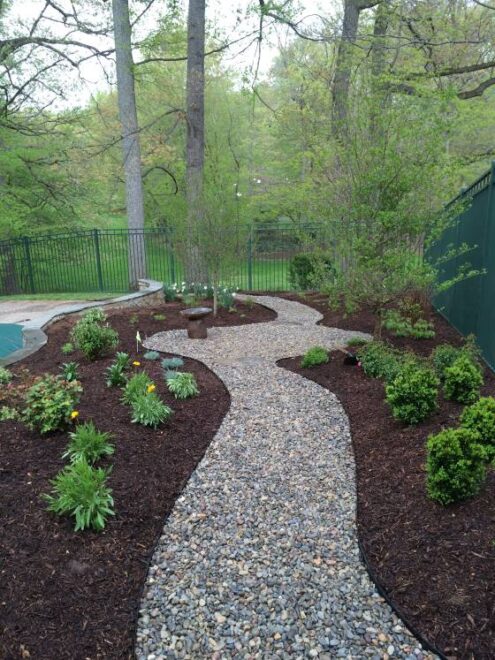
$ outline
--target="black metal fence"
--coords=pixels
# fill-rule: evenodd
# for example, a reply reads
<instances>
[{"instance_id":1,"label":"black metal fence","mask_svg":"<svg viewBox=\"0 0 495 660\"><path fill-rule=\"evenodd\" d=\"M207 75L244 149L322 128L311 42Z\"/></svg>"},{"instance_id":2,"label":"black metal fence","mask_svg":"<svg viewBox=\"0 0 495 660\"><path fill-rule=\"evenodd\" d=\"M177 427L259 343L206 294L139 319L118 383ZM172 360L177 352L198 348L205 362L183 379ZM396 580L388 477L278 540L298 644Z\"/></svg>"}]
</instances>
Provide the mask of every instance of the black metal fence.
<instances>
[{"instance_id":1,"label":"black metal fence","mask_svg":"<svg viewBox=\"0 0 495 660\"><path fill-rule=\"evenodd\" d=\"M465 200L468 206L453 226L446 230L438 242L428 251L434 260L442 259L452 250L458 254L447 260L441 266L440 280L445 281L453 279L465 263L476 271L486 271L485 274L463 280L436 296L434 302L436 307L452 325L465 335L472 333L476 335L480 347L486 360L491 367L495 367L495 193L495 162L491 169L480 177L468 188L462 191L457 200ZM465 244L470 250L463 254L461 248Z\"/></svg>"},{"instance_id":2,"label":"black metal fence","mask_svg":"<svg viewBox=\"0 0 495 660\"><path fill-rule=\"evenodd\" d=\"M123 292L129 289L129 260L133 241L144 242L147 277L169 284L182 281L184 277L183 265L169 229L158 228L142 230L107 230L97 229L19 238L0 242L0 295L48 293L103 292ZM229 269L225 283L242 289L264 291L289 289L289 264L294 255L308 249L305 238L315 234L317 227L306 226L302 229L290 225L277 223L256 225L246 230L240 242L234 268Z\"/></svg>"}]
</instances>

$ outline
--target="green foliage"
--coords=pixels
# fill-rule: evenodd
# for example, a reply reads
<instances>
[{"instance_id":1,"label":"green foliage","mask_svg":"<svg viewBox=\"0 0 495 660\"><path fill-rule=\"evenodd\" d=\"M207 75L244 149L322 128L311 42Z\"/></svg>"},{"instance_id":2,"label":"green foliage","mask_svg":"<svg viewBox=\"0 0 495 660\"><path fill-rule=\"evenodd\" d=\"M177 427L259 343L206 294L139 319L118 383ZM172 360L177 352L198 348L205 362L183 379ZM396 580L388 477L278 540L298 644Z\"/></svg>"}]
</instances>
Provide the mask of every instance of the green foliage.
<instances>
[{"instance_id":1,"label":"green foliage","mask_svg":"<svg viewBox=\"0 0 495 660\"><path fill-rule=\"evenodd\" d=\"M403 359L402 355L396 350L382 342L376 340L367 343L357 351L357 356L366 375L373 378L379 378L388 382L395 378L401 368Z\"/></svg>"},{"instance_id":2,"label":"green foliage","mask_svg":"<svg viewBox=\"0 0 495 660\"><path fill-rule=\"evenodd\" d=\"M393 417L406 424L416 424L422 421L436 409L439 382L433 370L420 366L413 362L406 361L392 381L386 387L386 399L392 410Z\"/></svg>"},{"instance_id":3,"label":"green foliage","mask_svg":"<svg viewBox=\"0 0 495 660\"><path fill-rule=\"evenodd\" d=\"M173 302L177 300L178 298L178 293L177 284L173 283L172 285L166 284L163 285L163 289L164 297L166 302Z\"/></svg>"},{"instance_id":4,"label":"green foliage","mask_svg":"<svg viewBox=\"0 0 495 660\"><path fill-rule=\"evenodd\" d=\"M356 347L362 347L368 344L370 340L360 337L351 337L347 342L347 346L351 348Z\"/></svg>"},{"instance_id":5,"label":"green foliage","mask_svg":"<svg viewBox=\"0 0 495 660\"><path fill-rule=\"evenodd\" d=\"M69 434L70 440L66 450L62 457L67 458L73 463L83 458L89 464L93 464L102 457L112 455L115 450L114 446L109 442L112 434L105 432L99 432L92 421L87 423L77 426L76 430Z\"/></svg>"},{"instance_id":6,"label":"green foliage","mask_svg":"<svg viewBox=\"0 0 495 660\"><path fill-rule=\"evenodd\" d=\"M452 366L456 360L464 354L464 349L460 347L456 347L449 344L441 344L434 349L431 357L435 371L440 380L444 381L446 369Z\"/></svg>"},{"instance_id":7,"label":"green foliage","mask_svg":"<svg viewBox=\"0 0 495 660\"><path fill-rule=\"evenodd\" d=\"M435 336L433 324L421 318L413 322L405 316L403 316L399 310L388 310L385 315L385 318L383 323L384 327L398 337L412 337L418 339L428 339Z\"/></svg>"},{"instance_id":8,"label":"green foliage","mask_svg":"<svg viewBox=\"0 0 495 660\"><path fill-rule=\"evenodd\" d=\"M178 357L174 357L170 358L166 358L162 359L161 364L162 368L166 371L178 369L184 365L183 359Z\"/></svg>"},{"instance_id":9,"label":"green foliage","mask_svg":"<svg viewBox=\"0 0 495 660\"><path fill-rule=\"evenodd\" d=\"M165 321L167 317L166 316L165 314L160 313L156 313L154 314L153 315L153 319L157 321Z\"/></svg>"},{"instance_id":10,"label":"green foliage","mask_svg":"<svg viewBox=\"0 0 495 660\"><path fill-rule=\"evenodd\" d=\"M193 374L189 373L173 372L167 379L167 385L170 392L174 395L176 399L186 399L199 394L199 389L195 378Z\"/></svg>"},{"instance_id":11,"label":"green foliage","mask_svg":"<svg viewBox=\"0 0 495 660\"><path fill-rule=\"evenodd\" d=\"M36 380L26 393L25 402L25 408L22 415L23 420L29 428L38 430L42 434L64 428L71 419L71 414L74 410L79 400L82 389L78 381L67 382L59 376L46 374Z\"/></svg>"},{"instance_id":12,"label":"green foliage","mask_svg":"<svg viewBox=\"0 0 495 660\"><path fill-rule=\"evenodd\" d=\"M236 295L235 289L227 287L219 287L216 291L217 299L219 307L227 309L231 309L234 307Z\"/></svg>"},{"instance_id":13,"label":"green foliage","mask_svg":"<svg viewBox=\"0 0 495 660\"><path fill-rule=\"evenodd\" d=\"M127 378L125 373L122 367L118 363L114 363L107 368L106 373L107 374L106 381L107 387L124 387L127 382Z\"/></svg>"},{"instance_id":14,"label":"green foliage","mask_svg":"<svg viewBox=\"0 0 495 660\"><path fill-rule=\"evenodd\" d=\"M164 422L170 418L173 412L167 405L163 403L155 393L151 392L146 394L139 394L131 401L132 415L132 422L155 428L160 424Z\"/></svg>"},{"instance_id":15,"label":"green foliage","mask_svg":"<svg viewBox=\"0 0 495 660\"><path fill-rule=\"evenodd\" d=\"M92 467L83 457L61 470L51 483L53 488L51 494L43 495L48 504L48 509L60 516L72 516L75 520L75 532L90 528L99 531L103 530L108 516L114 515L112 491L107 487L106 482L110 470Z\"/></svg>"},{"instance_id":16,"label":"green foliage","mask_svg":"<svg viewBox=\"0 0 495 660\"><path fill-rule=\"evenodd\" d=\"M148 352L144 353L143 358L147 360L154 361L158 359L159 359L160 355L161 354L156 351L146 351Z\"/></svg>"},{"instance_id":17,"label":"green foliage","mask_svg":"<svg viewBox=\"0 0 495 660\"><path fill-rule=\"evenodd\" d=\"M125 370L129 368L130 364L130 357L128 353L124 352L117 352L116 355L115 363L121 370Z\"/></svg>"},{"instance_id":18,"label":"green foliage","mask_svg":"<svg viewBox=\"0 0 495 660\"><path fill-rule=\"evenodd\" d=\"M324 347L316 346L309 349L304 355L301 361L301 368L308 368L326 363L328 363L329 359L328 351Z\"/></svg>"},{"instance_id":19,"label":"green foliage","mask_svg":"<svg viewBox=\"0 0 495 660\"><path fill-rule=\"evenodd\" d=\"M485 478L485 453L482 447L477 443L477 435L468 429L460 428L458 429L445 429L435 435L430 436L427 443L427 461L426 465L427 477L427 490L429 497L443 505L446 505L463 500L476 494L480 489Z\"/></svg>"},{"instance_id":20,"label":"green foliage","mask_svg":"<svg viewBox=\"0 0 495 660\"><path fill-rule=\"evenodd\" d=\"M447 399L456 401L465 404L470 404L475 402L479 397L480 389L483 384L483 376L479 365L472 360L468 355L462 355L455 360L451 366L445 369L444 384L444 394Z\"/></svg>"},{"instance_id":21,"label":"green foliage","mask_svg":"<svg viewBox=\"0 0 495 660\"><path fill-rule=\"evenodd\" d=\"M146 372L142 371L133 375L126 384L123 393L122 400L125 404L132 405L135 399L138 397L146 394L149 386L152 385L152 381Z\"/></svg>"},{"instance_id":22,"label":"green foliage","mask_svg":"<svg viewBox=\"0 0 495 660\"><path fill-rule=\"evenodd\" d=\"M328 257L324 257L316 253L302 253L294 256L290 262L288 272L288 278L290 286L295 289L304 291L317 288L323 276L328 279L335 275L335 270L331 261Z\"/></svg>"},{"instance_id":23,"label":"green foliage","mask_svg":"<svg viewBox=\"0 0 495 660\"><path fill-rule=\"evenodd\" d=\"M9 406L5 406L0 407L0 421L12 421L17 420L21 417L18 412L15 408Z\"/></svg>"},{"instance_id":24,"label":"green foliage","mask_svg":"<svg viewBox=\"0 0 495 660\"><path fill-rule=\"evenodd\" d=\"M63 344L61 348L61 352L65 355L72 354L75 350L75 348L72 342L66 342L68 343Z\"/></svg>"},{"instance_id":25,"label":"green foliage","mask_svg":"<svg viewBox=\"0 0 495 660\"><path fill-rule=\"evenodd\" d=\"M90 360L95 360L116 347L118 342L118 334L112 328L105 324L107 319L102 310L96 309L91 309L80 319L74 327L71 333L71 338L77 348Z\"/></svg>"},{"instance_id":26,"label":"green foliage","mask_svg":"<svg viewBox=\"0 0 495 660\"><path fill-rule=\"evenodd\" d=\"M474 404L464 409L460 419L461 426L476 434L477 440L483 447L485 451L487 461L492 462L495 458L495 399L492 397L482 397Z\"/></svg>"},{"instance_id":27,"label":"green foliage","mask_svg":"<svg viewBox=\"0 0 495 660\"><path fill-rule=\"evenodd\" d=\"M8 369L4 367L0 366L0 385L5 385L11 382L11 381L13 377L12 372Z\"/></svg>"},{"instance_id":28,"label":"green foliage","mask_svg":"<svg viewBox=\"0 0 495 660\"><path fill-rule=\"evenodd\" d=\"M78 369L79 365L75 362L70 362L62 364L62 375L65 380L69 382L73 381L78 380Z\"/></svg>"}]
</instances>

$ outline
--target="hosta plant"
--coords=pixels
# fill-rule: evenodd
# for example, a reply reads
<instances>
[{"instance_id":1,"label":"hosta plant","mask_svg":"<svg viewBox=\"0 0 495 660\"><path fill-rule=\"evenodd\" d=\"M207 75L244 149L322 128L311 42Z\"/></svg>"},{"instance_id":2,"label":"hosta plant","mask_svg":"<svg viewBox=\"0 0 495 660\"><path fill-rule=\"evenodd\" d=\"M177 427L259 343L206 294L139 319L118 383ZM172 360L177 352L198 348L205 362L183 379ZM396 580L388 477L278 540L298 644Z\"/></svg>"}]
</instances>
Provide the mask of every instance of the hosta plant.
<instances>
[{"instance_id":1,"label":"hosta plant","mask_svg":"<svg viewBox=\"0 0 495 660\"><path fill-rule=\"evenodd\" d=\"M169 419L173 412L154 392L150 392L136 396L131 403L132 413L132 422L155 428Z\"/></svg>"},{"instance_id":2,"label":"hosta plant","mask_svg":"<svg viewBox=\"0 0 495 660\"><path fill-rule=\"evenodd\" d=\"M123 391L122 402L130 406L136 398L147 393L148 387L153 384L152 381L146 372L142 371L133 375L126 384Z\"/></svg>"},{"instance_id":3,"label":"hosta plant","mask_svg":"<svg viewBox=\"0 0 495 660\"><path fill-rule=\"evenodd\" d=\"M167 378L167 386L169 390L174 396L177 399L186 399L199 394L199 389L194 375L190 373L174 372Z\"/></svg>"},{"instance_id":4,"label":"hosta plant","mask_svg":"<svg viewBox=\"0 0 495 660\"><path fill-rule=\"evenodd\" d=\"M301 361L301 367L307 368L323 364L329 361L328 351L324 347L316 346L309 349L304 355Z\"/></svg>"},{"instance_id":5,"label":"hosta plant","mask_svg":"<svg viewBox=\"0 0 495 660\"><path fill-rule=\"evenodd\" d=\"M426 465L427 477L427 491L430 498L444 505L463 500L476 494L480 489L484 481L486 472L485 463L485 453L483 447L479 444L477 435L468 429L460 428L456 429L445 429L435 435L430 436L427 443L427 461Z\"/></svg>"},{"instance_id":6,"label":"hosta plant","mask_svg":"<svg viewBox=\"0 0 495 660\"><path fill-rule=\"evenodd\" d=\"M419 423L437 408L437 398L439 381L432 369L420 366L414 362L406 362L392 381L386 387L386 399L391 408L393 416L400 421L410 425Z\"/></svg>"},{"instance_id":7,"label":"hosta plant","mask_svg":"<svg viewBox=\"0 0 495 660\"><path fill-rule=\"evenodd\" d=\"M99 531L104 529L108 516L114 515L112 491L106 484L107 478L110 471L102 468L93 468L83 457L59 472L57 476L51 481L52 487L52 492L43 496L48 505L48 509L60 516L70 516L74 518L76 531L84 530L89 528Z\"/></svg>"},{"instance_id":8,"label":"hosta plant","mask_svg":"<svg viewBox=\"0 0 495 660\"><path fill-rule=\"evenodd\" d=\"M113 454L115 450L114 446L110 442L111 434L107 432L102 432L97 430L93 422L88 422L78 426L75 431L69 434L70 439L67 448L62 457L69 459L72 463L81 459L85 459L89 464L93 464L101 458L105 456L109 456Z\"/></svg>"},{"instance_id":9,"label":"hosta plant","mask_svg":"<svg viewBox=\"0 0 495 660\"><path fill-rule=\"evenodd\" d=\"M82 392L82 387L78 381L69 382L58 376L47 374L38 378L35 382L27 391L25 399L25 406L22 416L23 420L29 428L38 430L42 434L64 428L73 418L73 413Z\"/></svg>"}]
</instances>

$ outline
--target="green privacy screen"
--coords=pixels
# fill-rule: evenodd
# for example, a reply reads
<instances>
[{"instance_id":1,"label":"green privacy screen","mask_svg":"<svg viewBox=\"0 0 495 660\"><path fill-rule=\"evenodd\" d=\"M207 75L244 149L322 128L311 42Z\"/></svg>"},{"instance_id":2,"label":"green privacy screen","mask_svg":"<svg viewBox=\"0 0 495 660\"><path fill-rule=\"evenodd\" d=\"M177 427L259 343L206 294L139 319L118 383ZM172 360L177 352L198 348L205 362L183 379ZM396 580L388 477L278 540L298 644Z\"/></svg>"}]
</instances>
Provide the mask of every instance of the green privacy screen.
<instances>
[{"instance_id":1,"label":"green privacy screen","mask_svg":"<svg viewBox=\"0 0 495 660\"><path fill-rule=\"evenodd\" d=\"M446 261L440 265L440 282L453 278L462 266L469 263L472 268L487 273L460 282L434 298L434 303L436 308L450 323L464 335L474 333L485 359L491 367L495 369L495 184L495 162L491 169L460 194L460 199L466 201L466 208L453 226L446 230L438 242L428 251L434 261L445 255L453 248L459 248L465 244L471 249L467 252Z\"/></svg>"}]
</instances>

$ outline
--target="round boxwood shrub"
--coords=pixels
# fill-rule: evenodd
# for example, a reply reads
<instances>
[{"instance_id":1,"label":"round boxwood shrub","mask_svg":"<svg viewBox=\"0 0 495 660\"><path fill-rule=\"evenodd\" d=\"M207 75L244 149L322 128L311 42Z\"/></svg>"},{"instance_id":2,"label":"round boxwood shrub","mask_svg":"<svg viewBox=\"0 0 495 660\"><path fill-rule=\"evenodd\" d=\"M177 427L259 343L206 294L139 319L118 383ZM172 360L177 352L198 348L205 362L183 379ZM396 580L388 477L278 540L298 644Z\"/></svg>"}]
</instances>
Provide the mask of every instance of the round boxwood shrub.
<instances>
[{"instance_id":1,"label":"round boxwood shrub","mask_svg":"<svg viewBox=\"0 0 495 660\"><path fill-rule=\"evenodd\" d=\"M291 260L288 271L288 277L291 287L298 290L309 290L315 288L316 282L320 275L330 276L335 275L335 270L331 261L328 257L323 257L314 253L308 253L295 255Z\"/></svg>"},{"instance_id":2,"label":"round boxwood shrub","mask_svg":"<svg viewBox=\"0 0 495 660\"><path fill-rule=\"evenodd\" d=\"M460 419L461 426L477 434L479 443L483 446L486 454L486 459L489 463L495 460L495 399L492 397L482 397L474 404L464 409Z\"/></svg>"},{"instance_id":3,"label":"round boxwood shrub","mask_svg":"<svg viewBox=\"0 0 495 660\"><path fill-rule=\"evenodd\" d=\"M426 466L427 476L427 492L430 498L444 505L464 500L476 494L480 489L484 481L486 472L485 463L485 453L483 448L478 442L478 435L465 427L456 429L446 429L429 437L427 444L428 453Z\"/></svg>"},{"instance_id":4,"label":"round boxwood shrub","mask_svg":"<svg viewBox=\"0 0 495 660\"><path fill-rule=\"evenodd\" d=\"M430 368L423 367L414 362L406 362L399 371L397 375L386 388L386 399L391 408L393 416L400 421L407 424L416 424L422 421L436 409L439 380Z\"/></svg>"},{"instance_id":5,"label":"round boxwood shrub","mask_svg":"<svg viewBox=\"0 0 495 660\"><path fill-rule=\"evenodd\" d=\"M118 333L107 324L107 318L103 311L98 309L92 309L85 313L83 317L79 320L72 330L71 334L71 338L75 346L90 360L94 360L115 348L118 343Z\"/></svg>"},{"instance_id":6,"label":"round boxwood shrub","mask_svg":"<svg viewBox=\"0 0 495 660\"><path fill-rule=\"evenodd\" d=\"M447 399L456 401L465 404L470 404L475 402L479 397L480 388L483 384L483 378L480 367L468 355L462 355L455 360L453 364L445 369L444 386L444 394Z\"/></svg>"}]
</instances>

